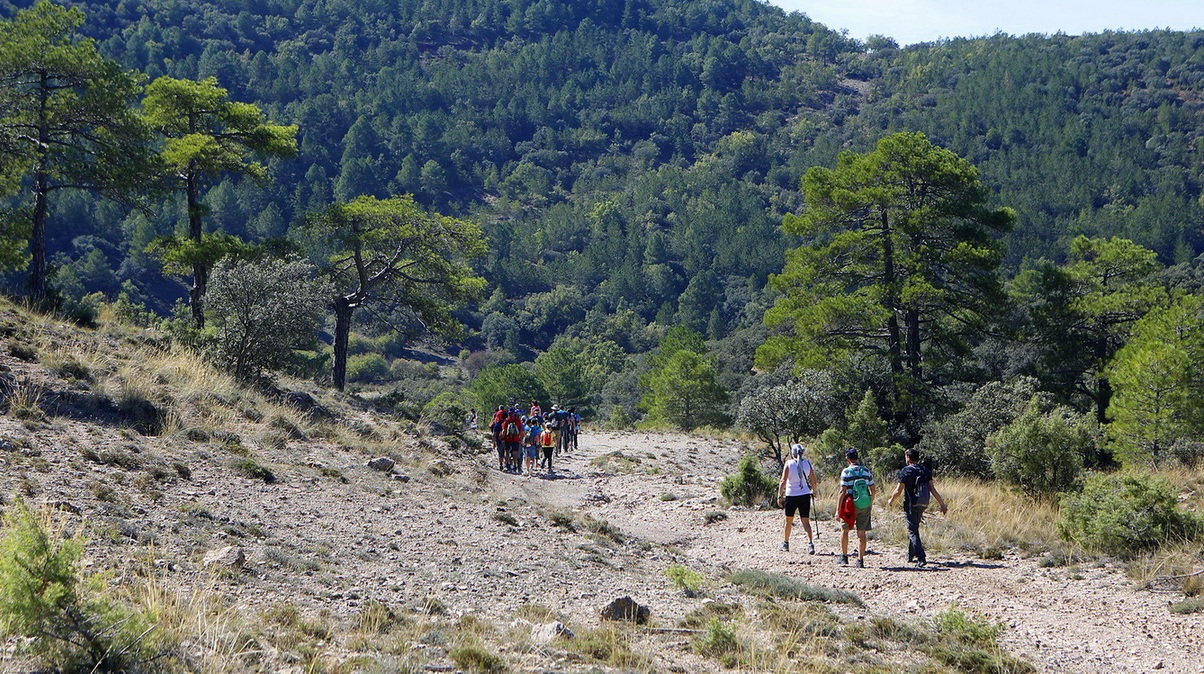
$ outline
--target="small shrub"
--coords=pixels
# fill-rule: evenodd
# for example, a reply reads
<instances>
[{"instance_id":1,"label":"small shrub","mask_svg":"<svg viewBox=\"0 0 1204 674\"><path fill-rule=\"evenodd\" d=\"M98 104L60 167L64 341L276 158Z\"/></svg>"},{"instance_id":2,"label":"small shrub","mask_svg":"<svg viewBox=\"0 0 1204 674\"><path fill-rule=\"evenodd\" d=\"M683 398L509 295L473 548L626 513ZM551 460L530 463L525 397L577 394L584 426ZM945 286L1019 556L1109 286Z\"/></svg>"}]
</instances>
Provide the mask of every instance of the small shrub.
<instances>
[{"instance_id":1,"label":"small shrub","mask_svg":"<svg viewBox=\"0 0 1204 674\"><path fill-rule=\"evenodd\" d=\"M713 618L707 625L706 630L695 638L692 644L693 650L701 655L718 658L739 650L739 642L734 631L717 618Z\"/></svg>"},{"instance_id":2,"label":"small shrub","mask_svg":"<svg viewBox=\"0 0 1204 674\"><path fill-rule=\"evenodd\" d=\"M682 565L675 564L670 566L665 570L665 574L673 584L676 589L682 592L688 597L694 597L698 595L705 578L699 573L692 570Z\"/></svg>"},{"instance_id":3,"label":"small shrub","mask_svg":"<svg viewBox=\"0 0 1204 674\"><path fill-rule=\"evenodd\" d=\"M720 511L712 511L704 514L704 523L708 525L727 520L728 516L726 512Z\"/></svg>"},{"instance_id":4,"label":"small shrub","mask_svg":"<svg viewBox=\"0 0 1204 674\"><path fill-rule=\"evenodd\" d=\"M465 430L464 421L470 411L469 407L456 394L449 392L443 392L436 396L423 407L420 419L447 434L462 434Z\"/></svg>"},{"instance_id":5,"label":"small shrub","mask_svg":"<svg viewBox=\"0 0 1204 674\"><path fill-rule=\"evenodd\" d=\"M1189 538L1199 532L1200 524L1192 516L1179 510L1174 492L1167 481L1142 474L1098 474L1088 478L1081 493L1064 495L1058 529L1061 536L1088 549L1125 558L1132 558L1144 551L1156 548L1168 540Z\"/></svg>"},{"instance_id":6,"label":"small shrub","mask_svg":"<svg viewBox=\"0 0 1204 674\"><path fill-rule=\"evenodd\" d=\"M179 477L185 480L191 480L191 471L190 467L182 462L177 461L171 463L171 467Z\"/></svg>"},{"instance_id":7,"label":"small shrub","mask_svg":"<svg viewBox=\"0 0 1204 674\"><path fill-rule=\"evenodd\" d=\"M519 524L516 518L511 514L507 512L497 512L492 515L494 520L512 527L517 527Z\"/></svg>"},{"instance_id":8,"label":"small shrub","mask_svg":"<svg viewBox=\"0 0 1204 674\"><path fill-rule=\"evenodd\" d=\"M454 649L448 654L452 661L460 668L471 672L483 674L498 674L507 671L505 661L500 657L476 645L465 645Z\"/></svg>"},{"instance_id":9,"label":"small shrub","mask_svg":"<svg viewBox=\"0 0 1204 674\"><path fill-rule=\"evenodd\" d=\"M377 353L367 353L348 357L346 368L348 382L365 383L374 383L387 380L390 375L390 369L384 357Z\"/></svg>"},{"instance_id":10,"label":"small shrub","mask_svg":"<svg viewBox=\"0 0 1204 674\"><path fill-rule=\"evenodd\" d=\"M150 623L145 615L127 610L99 592L96 585L80 578L77 567L83 550L82 540L65 534L56 525L48 510L36 515L21 501L4 517L0 548L0 635L30 637L29 646L32 653L54 667L56 671L88 671L121 672L138 670L155 645L146 640Z\"/></svg>"},{"instance_id":11,"label":"small shrub","mask_svg":"<svg viewBox=\"0 0 1204 674\"><path fill-rule=\"evenodd\" d=\"M10 342L8 349L9 354L13 357L24 362L34 362L38 360L38 354L37 350L28 344L17 342Z\"/></svg>"},{"instance_id":12,"label":"small shrub","mask_svg":"<svg viewBox=\"0 0 1204 674\"><path fill-rule=\"evenodd\" d=\"M754 505L776 493L777 481L763 473L759 467L757 458L752 455L746 455L741 460L735 474L725 477L720 486L721 495L733 504L750 506Z\"/></svg>"},{"instance_id":13,"label":"small shrub","mask_svg":"<svg viewBox=\"0 0 1204 674\"><path fill-rule=\"evenodd\" d=\"M573 517L570 513L556 512L549 515L549 520L552 525L565 531L572 533L576 531Z\"/></svg>"},{"instance_id":14,"label":"small shrub","mask_svg":"<svg viewBox=\"0 0 1204 674\"><path fill-rule=\"evenodd\" d=\"M938 631L967 644L982 647L988 647L995 646L1004 626L1001 622L995 624L983 622L957 609L951 609L938 614L934 619L934 624Z\"/></svg>"},{"instance_id":15,"label":"small shrub","mask_svg":"<svg viewBox=\"0 0 1204 674\"><path fill-rule=\"evenodd\" d=\"M1169 611L1180 614L1187 614L1204 613L1204 600L1197 598L1192 598L1169 605Z\"/></svg>"},{"instance_id":16,"label":"small shrub","mask_svg":"<svg viewBox=\"0 0 1204 674\"><path fill-rule=\"evenodd\" d=\"M377 601L368 601L360 612L355 618L355 627L359 630L370 633L381 635L387 634L400 625L404 623L405 619L390 608L387 604Z\"/></svg>"},{"instance_id":17,"label":"small shrub","mask_svg":"<svg viewBox=\"0 0 1204 674\"><path fill-rule=\"evenodd\" d=\"M247 478L261 480L267 483L275 483L276 477L271 470L248 457L239 459L235 461L231 464L231 469L237 473Z\"/></svg>"},{"instance_id":18,"label":"small shrub","mask_svg":"<svg viewBox=\"0 0 1204 674\"><path fill-rule=\"evenodd\" d=\"M801 581L779 574L752 569L735 572L727 577L728 582L768 595L791 599L863 605L862 601L856 594L843 590L812 586Z\"/></svg>"}]
</instances>

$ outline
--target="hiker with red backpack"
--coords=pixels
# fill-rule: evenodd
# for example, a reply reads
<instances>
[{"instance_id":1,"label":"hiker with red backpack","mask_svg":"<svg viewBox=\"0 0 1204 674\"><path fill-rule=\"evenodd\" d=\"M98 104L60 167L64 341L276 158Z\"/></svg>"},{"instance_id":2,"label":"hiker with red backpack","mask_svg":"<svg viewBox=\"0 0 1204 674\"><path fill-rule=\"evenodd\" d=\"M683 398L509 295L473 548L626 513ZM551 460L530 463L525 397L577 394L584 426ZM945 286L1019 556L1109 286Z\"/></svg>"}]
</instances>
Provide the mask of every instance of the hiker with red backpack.
<instances>
[{"instance_id":1,"label":"hiker with red backpack","mask_svg":"<svg viewBox=\"0 0 1204 674\"><path fill-rule=\"evenodd\" d=\"M932 497L937 500L941 514L947 513L946 503L935 487L930 469L920 463L920 452L915 448L905 450L905 467L898 473L898 483L887 504L892 506L897 499L902 494L905 518L907 523L909 544L907 561L916 563L918 567L923 567L928 563L919 532L919 526Z\"/></svg>"},{"instance_id":2,"label":"hiker with red backpack","mask_svg":"<svg viewBox=\"0 0 1204 674\"><path fill-rule=\"evenodd\" d=\"M867 542L867 532L872 529L871 512L876 489L870 470L860 462L856 448L850 448L844 453L848 465L842 472L836 513L842 517L841 553L838 559L839 564L848 565L849 532L855 529L858 539L858 556L856 566L864 568Z\"/></svg>"},{"instance_id":3,"label":"hiker with red backpack","mask_svg":"<svg viewBox=\"0 0 1204 674\"><path fill-rule=\"evenodd\" d=\"M501 437L503 448L500 453L501 470L505 472L512 469L517 470L518 458L521 454L521 445L523 433L523 422L516 411L511 411L504 421L501 433Z\"/></svg>"}]
</instances>

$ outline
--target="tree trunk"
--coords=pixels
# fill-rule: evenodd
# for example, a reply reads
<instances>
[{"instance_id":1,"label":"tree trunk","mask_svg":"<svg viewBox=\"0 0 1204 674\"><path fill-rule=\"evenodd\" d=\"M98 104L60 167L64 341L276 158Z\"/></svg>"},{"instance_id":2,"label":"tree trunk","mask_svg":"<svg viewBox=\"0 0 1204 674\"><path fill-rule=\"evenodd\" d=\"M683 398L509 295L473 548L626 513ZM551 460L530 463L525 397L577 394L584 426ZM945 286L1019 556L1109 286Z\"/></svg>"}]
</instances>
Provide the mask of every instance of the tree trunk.
<instances>
[{"instance_id":1,"label":"tree trunk","mask_svg":"<svg viewBox=\"0 0 1204 674\"><path fill-rule=\"evenodd\" d=\"M883 283L886 287L884 307L888 312L887 328L888 332L888 348L892 373L898 375L904 371L902 357L901 333L898 318L898 310L897 283L891 231L887 210L883 210L880 217L881 221L883 268Z\"/></svg>"},{"instance_id":2,"label":"tree trunk","mask_svg":"<svg viewBox=\"0 0 1204 674\"><path fill-rule=\"evenodd\" d=\"M333 382L337 390L341 391L345 389L350 326L354 307L351 301L345 297L339 296L334 299L334 308L336 320L333 353L333 370L332 374Z\"/></svg>"},{"instance_id":3,"label":"tree trunk","mask_svg":"<svg viewBox=\"0 0 1204 674\"><path fill-rule=\"evenodd\" d=\"M205 322L203 311L203 299L207 288L208 272L207 264L198 259L193 262L193 283L189 293L191 313L197 329L203 329ZM195 244L200 244L203 238L202 220L203 208L200 202L198 178L190 172L187 181L186 189L187 201L187 210L189 222L189 237Z\"/></svg>"},{"instance_id":4,"label":"tree trunk","mask_svg":"<svg viewBox=\"0 0 1204 674\"><path fill-rule=\"evenodd\" d=\"M30 300L35 307L43 307L47 299L48 291L48 271L46 247L46 223L49 211L48 200L49 194L47 173L39 168L34 179L34 205L30 235L31 266L30 267L29 282Z\"/></svg>"},{"instance_id":5,"label":"tree trunk","mask_svg":"<svg viewBox=\"0 0 1204 674\"><path fill-rule=\"evenodd\" d=\"M42 307L47 299L48 271L46 248L46 226L49 210L49 177L47 171L50 147L49 116L49 82L47 73L42 73L40 82L39 101L37 164L34 180L34 207L31 224L30 239L31 264L29 278L30 299L35 306Z\"/></svg>"},{"instance_id":6,"label":"tree trunk","mask_svg":"<svg viewBox=\"0 0 1204 674\"><path fill-rule=\"evenodd\" d=\"M915 309L908 309L906 313L906 325L907 329L906 340L908 368L912 376L917 382L922 381L923 375L923 368L921 346L921 339L920 312Z\"/></svg>"}]
</instances>

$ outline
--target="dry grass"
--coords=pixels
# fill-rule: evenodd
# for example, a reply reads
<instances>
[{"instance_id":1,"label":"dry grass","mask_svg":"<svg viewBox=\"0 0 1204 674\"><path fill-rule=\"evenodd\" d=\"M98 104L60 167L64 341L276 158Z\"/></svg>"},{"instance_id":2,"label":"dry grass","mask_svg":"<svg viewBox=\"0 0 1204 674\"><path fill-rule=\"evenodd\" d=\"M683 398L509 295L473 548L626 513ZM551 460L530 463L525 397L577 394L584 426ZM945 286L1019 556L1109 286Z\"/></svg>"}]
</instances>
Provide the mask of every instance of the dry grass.
<instances>
[{"instance_id":1,"label":"dry grass","mask_svg":"<svg viewBox=\"0 0 1204 674\"><path fill-rule=\"evenodd\" d=\"M993 483L961 478L945 478L935 481L949 508L948 515L941 517L934 501L925 517L923 535L925 547L931 552L946 550L972 551L990 557L996 557L1005 550L1016 548L1026 551L1045 551L1059 548L1063 545L1057 534L1058 507L1053 501L1035 499ZM906 525L898 501L894 508L886 508L883 497L875 506L874 525L878 537L897 545L906 546Z\"/></svg>"}]
</instances>

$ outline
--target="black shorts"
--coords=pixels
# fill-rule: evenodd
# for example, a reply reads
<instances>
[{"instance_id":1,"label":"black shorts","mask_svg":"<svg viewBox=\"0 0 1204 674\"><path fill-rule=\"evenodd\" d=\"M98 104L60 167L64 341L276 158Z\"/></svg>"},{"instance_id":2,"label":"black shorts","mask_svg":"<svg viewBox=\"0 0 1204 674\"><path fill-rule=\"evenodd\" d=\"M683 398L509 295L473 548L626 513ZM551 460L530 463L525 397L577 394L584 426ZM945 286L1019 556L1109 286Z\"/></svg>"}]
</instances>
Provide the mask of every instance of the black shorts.
<instances>
[{"instance_id":1,"label":"black shorts","mask_svg":"<svg viewBox=\"0 0 1204 674\"><path fill-rule=\"evenodd\" d=\"M810 493L805 495L791 496L785 497L783 504L786 517L791 518L798 512L801 518L805 519L809 519L812 496Z\"/></svg>"}]
</instances>

